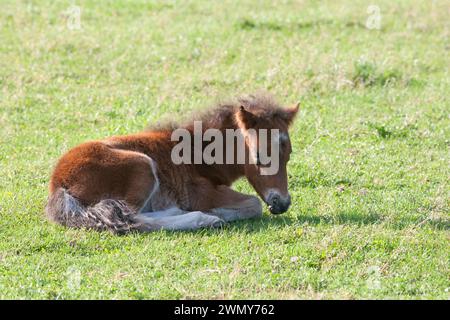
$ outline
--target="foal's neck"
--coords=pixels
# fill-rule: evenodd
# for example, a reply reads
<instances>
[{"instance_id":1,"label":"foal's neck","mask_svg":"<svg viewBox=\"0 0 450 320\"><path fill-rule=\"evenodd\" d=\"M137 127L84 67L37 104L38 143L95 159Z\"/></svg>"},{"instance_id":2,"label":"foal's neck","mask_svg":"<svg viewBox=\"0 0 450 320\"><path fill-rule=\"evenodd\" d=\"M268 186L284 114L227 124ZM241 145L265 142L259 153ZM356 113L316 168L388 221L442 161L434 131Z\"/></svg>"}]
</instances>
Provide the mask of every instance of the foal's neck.
<instances>
[{"instance_id":1,"label":"foal's neck","mask_svg":"<svg viewBox=\"0 0 450 320\"><path fill-rule=\"evenodd\" d=\"M213 119L207 119L202 122L203 128L204 131L210 128L218 129L222 132L222 136L224 140L223 159L223 164L216 164L208 165L203 163L195 166L198 172L205 178L217 185L230 185L239 178L245 175L244 166L243 164L237 164L235 160L232 164L226 164L227 154L226 141L225 137L226 137L225 133L227 129L231 129L235 130L238 129L234 119L234 112L225 112ZM234 149L234 154L236 155L238 151L235 144Z\"/></svg>"}]
</instances>

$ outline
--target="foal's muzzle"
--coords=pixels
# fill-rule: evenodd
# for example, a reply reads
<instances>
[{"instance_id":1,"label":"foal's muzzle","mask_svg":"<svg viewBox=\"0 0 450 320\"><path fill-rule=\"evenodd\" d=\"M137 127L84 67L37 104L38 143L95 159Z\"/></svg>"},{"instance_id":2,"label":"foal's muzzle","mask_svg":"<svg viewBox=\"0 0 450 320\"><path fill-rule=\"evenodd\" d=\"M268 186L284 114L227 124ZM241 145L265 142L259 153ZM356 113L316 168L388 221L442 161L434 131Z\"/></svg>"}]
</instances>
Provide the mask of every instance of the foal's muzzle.
<instances>
[{"instance_id":1,"label":"foal's muzzle","mask_svg":"<svg viewBox=\"0 0 450 320\"><path fill-rule=\"evenodd\" d=\"M289 194L287 197L282 197L280 194L276 193L272 193L268 195L267 203L269 206L269 211L273 214L279 214L283 213L287 211L291 203L291 198Z\"/></svg>"}]
</instances>

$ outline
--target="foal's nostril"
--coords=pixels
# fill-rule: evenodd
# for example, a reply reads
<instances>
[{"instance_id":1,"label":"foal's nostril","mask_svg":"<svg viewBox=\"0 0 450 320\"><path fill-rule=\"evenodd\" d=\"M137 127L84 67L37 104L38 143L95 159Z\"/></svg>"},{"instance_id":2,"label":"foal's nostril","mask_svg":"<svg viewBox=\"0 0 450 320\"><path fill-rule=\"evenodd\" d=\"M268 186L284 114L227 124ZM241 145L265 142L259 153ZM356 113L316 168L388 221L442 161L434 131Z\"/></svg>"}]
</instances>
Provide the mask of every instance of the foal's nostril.
<instances>
[{"instance_id":1,"label":"foal's nostril","mask_svg":"<svg viewBox=\"0 0 450 320\"><path fill-rule=\"evenodd\" d=\"M267 202L268 203L270 212L274 214L279 214L285 212L289 207L291 203L290 197L289 195L285 198L278 194L274 193L272 194L271 194Z\"/></svg>"},{"instance_id":2,"label":"foal's nostril","mask_svg":"<svg viewBox=\"0 0 450 320\"><path fill-rule=\"evenodd\" d=\"M281 201L280 196L276 194L272 194L270 197L268 202L271 206L276 207L280 205Z\"/></svg>"}]
</instances>

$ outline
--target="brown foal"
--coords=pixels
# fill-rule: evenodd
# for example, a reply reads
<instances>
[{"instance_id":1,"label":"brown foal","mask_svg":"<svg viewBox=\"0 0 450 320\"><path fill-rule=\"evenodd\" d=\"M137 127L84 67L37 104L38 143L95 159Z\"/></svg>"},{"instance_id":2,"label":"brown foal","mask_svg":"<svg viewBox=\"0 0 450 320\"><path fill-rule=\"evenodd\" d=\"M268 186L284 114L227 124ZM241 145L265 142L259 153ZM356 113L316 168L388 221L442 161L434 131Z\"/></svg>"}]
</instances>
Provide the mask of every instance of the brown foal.
<instances>
[{"instance_id":1,"label":"brown foal","mask_svg":"<svg viewBox=\"0 0 450 320\"><path fill-rule=\"evenodd\" d=\"M175 127L168 126L139 133L83 143L67 152L58 162L52 175L49 188L50 194L46 210L48 217L55 222L70 227L84 227L121 233L129 231L176 230L190 230L205 227L216 227L230 221L259 217L262 213L261 201L256 197L231 190L231 184L244 175L258 194L269 206L269 210L275 214L285 212L290 204L286 166L292 152L288 129L298 111L298 106L282 108L268 95L259 95L239 99L232 103L220 105L201 117L202 131L213 128L224 134L227 129L237 130L244 137L246 157L244 163L188 163L174 164L172 151L178 142L173 140L172 134L178 127L194 134L193 122ZM259 133L261 129L277 129L277 136L279 167L276 173L271 175L263 175L265 166L259 162ZM225 155L231 150L235 161L241 151L235 146L231 147L225 143L222 150ZM251 128L257 132L255 145L246 134ZM200 147L202 152L208 145L204 140ZM192 151L199 147L192 144Z\"/></svg>"}]
</instances>

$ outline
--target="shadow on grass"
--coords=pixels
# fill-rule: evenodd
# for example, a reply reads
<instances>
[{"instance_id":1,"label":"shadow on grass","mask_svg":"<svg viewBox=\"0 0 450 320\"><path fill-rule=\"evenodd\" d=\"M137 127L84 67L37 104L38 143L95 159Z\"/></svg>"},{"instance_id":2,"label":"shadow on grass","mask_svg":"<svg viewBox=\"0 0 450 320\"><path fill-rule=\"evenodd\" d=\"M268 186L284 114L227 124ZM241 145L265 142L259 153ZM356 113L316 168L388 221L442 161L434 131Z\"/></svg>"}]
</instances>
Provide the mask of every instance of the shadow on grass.
<instances>
[{"instance_id":1,"label":"shadow on grass","mask_svg":"<svg viewBox=\"0 0 450 320\"><path fill-rule=\"evenodd\" d=\"M349 28L356 29L354 28L366 29L366 26L360 22L356 21L350 21L346 22L342 21L337 21L329 19L321 19L309 21L295 22L286 22L271 20L270 21L256 20L247 18L237 22L236 25L237 29L249 31L250 30L254 30L261 31L265 30L270 31L276 31L293 32L306 30L317 29L322 27L343 28Z\"/></svg>"},{"instance_id":2,"label":"shadow on grass","mask_svg":"<svg viewBox=\"0 0 450 320\"><path fill-rule=\"evenodd\" d=\"M426 222L434 228L440 230L445 230L449 231L450 229L450 220L442 219L436 219L438 220L433 220Z\"/></svg>"},{"instance_id":3,"label":"shadow on grass","mask_svg":"<svg viewBox=\"0 0 450 320\"><path fill-rule=\"evenodd\" d=\"M450 230L450 221L444 219L436 220L432 220L424 222L416 217L400 217L393 221L389 221L377 214L361 214L354 212L344 212L333 215L327 216L321 216L305 214L294 217L290 216L272 216L264 215L261 219L239 221L228 224L224 227L245 232L259 232L271 228L279 228L296 225L299 226L305 225L321 226L344 225L363 226L384 224L386 228L399 230L416 226L420 228L427 226L437 230Z\"/></svg>"},{"instance_id":4,"label":"shadow on grass","mask_svg":"<svg viewBox=\"0 0 450 320\"><path fill-rule=\"evenodd\" d=\"M249 232L258 232L270 228L274 228L295 225L340 225L344 224L353 225L372 225L381 223L382 219L377 215L364 215L353 213L345 213L345 212L331 216L320 216L308 214L296 216L297 217L278 215L280 216L272 216L264 215L262 218L254 220L247 220L235 222L228 224L234 228Z\"/></svg>"}]
</instances>

